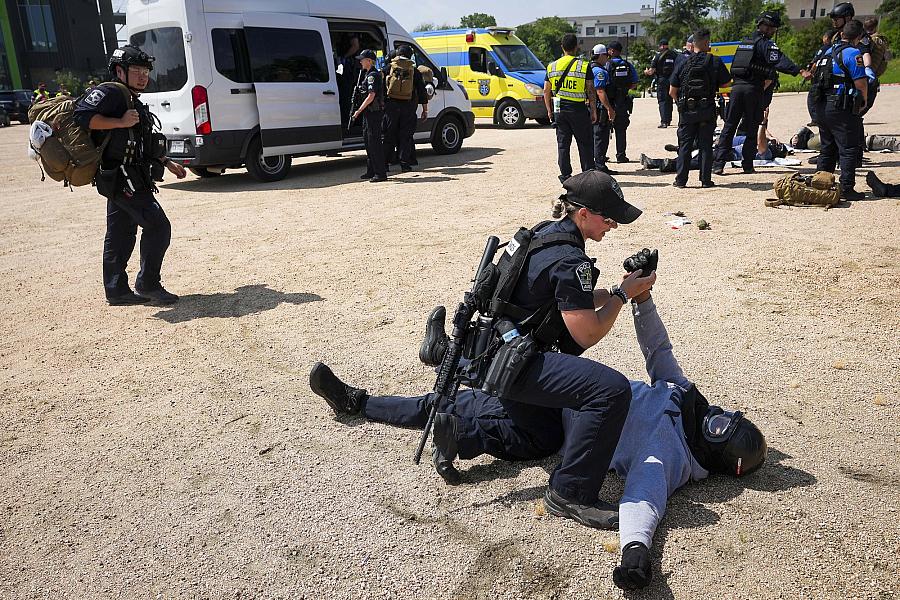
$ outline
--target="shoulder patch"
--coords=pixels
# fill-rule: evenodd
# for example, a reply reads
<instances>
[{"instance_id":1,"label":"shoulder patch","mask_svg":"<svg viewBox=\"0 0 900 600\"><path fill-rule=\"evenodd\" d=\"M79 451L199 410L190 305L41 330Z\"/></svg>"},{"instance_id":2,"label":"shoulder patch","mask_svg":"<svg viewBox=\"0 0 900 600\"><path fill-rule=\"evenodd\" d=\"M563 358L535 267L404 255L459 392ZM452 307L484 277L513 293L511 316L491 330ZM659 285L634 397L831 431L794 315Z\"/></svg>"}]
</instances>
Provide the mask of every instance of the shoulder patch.
<instances>
[{"instance_id":1,"label":"shoulder patch","mask_svg":"<svg viewBox=\"0 0 900 600\"><path fill-rule=\"evenodd\" d=\"M97 106L103 99L106 95L106 91L98 87L93 89L85 98L85 103L91 106Z\"/></svg>"},{"instance_id":2,"label":"shoulder patch","mask_svg":"<svg viewBox=\"0 0 900 600\"><path fill-rule=\"evenodd\" d=\"M769 54L769 62L775 62L780 61L781 51L776 47L770 49Z\"/></svg>"},{"instance_id":3,"label":"shoulder patch","mask_svg":"<svg viewBox=\"0 0 900 600\"><path fill-rule=\"evenodd\" d=\"M592 279L592 269L591 271L592 264L589 262L582 262L576 269L576 274L583 291L590 292L593 290Z\"/></svg>"},{"instance_id":4,"label":"shoulder patch","mask_svg":"<svg viewBox=\"0 0 900 600\"><path fill-rule=\"evenodd\" d=\"M859 54L857 54L855 58L856 62L857 67L863 67L864 65L863 56Z\"/></svg>"}]
</instances>

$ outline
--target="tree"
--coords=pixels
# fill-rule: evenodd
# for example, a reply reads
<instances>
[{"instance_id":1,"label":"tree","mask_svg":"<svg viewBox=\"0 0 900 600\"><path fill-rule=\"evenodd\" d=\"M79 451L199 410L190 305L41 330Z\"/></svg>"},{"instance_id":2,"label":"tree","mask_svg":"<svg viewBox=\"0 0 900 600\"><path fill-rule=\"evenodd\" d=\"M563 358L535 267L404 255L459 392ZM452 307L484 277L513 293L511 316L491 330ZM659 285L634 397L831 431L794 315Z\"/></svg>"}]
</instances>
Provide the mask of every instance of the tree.
<instances>
[{"instance_id":1,"label":"tree","mask_svg":"<svg viewBox=\"0 0 900 600\"><path fill-rule=\"evenodd\" d=\"M644 25L649 35L654 39L667 38L671 40L684 40L695 30L702 26L712 26L712 20L708 18L709 13L717 4L717 0L661 0L659 12L655 21L645 21Z\"/></svg>"},{"instance_id":2,"label":"tree","mask_svg":"<svg viewBox=\"0 0 900 600\"><path fill-rule=\"evenodd\" d=\"M799 65L803 66L810 61L817 50L822 46L822 35L832 27L830 18L821 18L813 21L809 26L788 32L783 37L779 31L778 43L782 50L786 54Z\"/></svg>"},{"instance_id":3,"label":"tree","mask_svg":"<svg viewBox=\"0 0 900 600\"><path fill-rule=\"evenodd\" d=\"M763 0L721 0L719 7L720 16L712 30L713 39L717 41L731 41L740 40L749 35L755 27L756 19L763 9Z\"/></svg>"},{"instance_id":4,"label":"tree","mask_svg":"<svg viewBox=\"0 0 900 600\"><path fill-rule=\"evenodd\" d=\"M643 74L643 69L649 66L655 54L655 49L649 45L650 44L641 38L631 42L628 49L629 59L634 65L639 77L638 89L643 90L647 89L650 85L652 78Z\"/></svg>"},{"instance_id":5,"label":"tree","mask_svg":"<svg viewBox=\"0 0 900 600\"><path fill-rule=\"evenodd\" d=\"M448 24L443 24L439 25L432 22L425 22L420 24L413 29L413 32L420 32L441 30L448 29L454 29L458 28L454 25Z\"/></svg>"},{"instance_id":6,"label":"tree","mask_svg":"<svg viewBox=\"0 0 900 600\"><path fill-rule=\"evenodd\" d=\"M879 30L888 40L893 49L900 47L900 0L884 0L875 12L881 19L879 26Z\"/></svg>"},{"instance_id":7,"label":"tree","mask_svg":"<svg viewBox=\"0 0 900 600\"><path fill-rule=\"evenodd\" d=\"M576 33L573 25L562 18L553 16L540 18L535 21L516 28L516 34L532 51L542 62L546 64L562 56L561 41L563 36L567 33Z\"/></svg>"},{"instance_id":8,"label":"tree","mask_svg":"<svg viewBox=\"0 0 900 600\"><path fill-rule=\"evenodd\" d=\"M460 22L460 27L465 28L484 28L498 25L493 15L482 13L474 13L472 14L461 17Z\"/></svg>"}]
</instances>

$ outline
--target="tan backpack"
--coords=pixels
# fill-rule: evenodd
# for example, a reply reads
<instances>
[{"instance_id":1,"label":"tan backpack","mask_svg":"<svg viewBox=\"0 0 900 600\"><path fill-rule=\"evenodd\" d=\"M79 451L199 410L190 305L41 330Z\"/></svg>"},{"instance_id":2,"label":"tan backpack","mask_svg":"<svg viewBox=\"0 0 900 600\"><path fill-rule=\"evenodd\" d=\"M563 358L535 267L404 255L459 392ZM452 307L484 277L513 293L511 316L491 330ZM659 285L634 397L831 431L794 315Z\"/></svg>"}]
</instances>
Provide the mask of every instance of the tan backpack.
<instances>
[{"instance_id":1,"label":"tan backpack","mask_svg":"<svg viewBox=\"0 0 900 600\"><path fill-rule=\"evenodd\" d=\"M881 77L887 69L887 59L888 41L881 34L877 32L869 36L871 43L870 48L871 66L877 77Z\"/></svg>"},{"instance_id":2,"label":"tan backpack","mask_svg":"<svg viewBox=\"0 0 900 600\"><path fill-rule=\"evenodd\" d=\"M820 171L810 177L795 173L785 175L775 181L774 188L778 200L766 200L765 205L769 207L776 207L783 204L794 206L821 206L827 208L837 205L840 201L840 192L835 183L834 175L824 171Z\"/></svg>"},{"instance_id":3,"label":"tan backpack","mask_svg":"<svg viewBox=\"0 0 900 600\"><path fill-rule=\"evenodd\" d=\"M391 60L389 72L386 79L386 94L388 98L396 100L408 101L412 98L414 89L414 72L415 68L413 62L405 57L398 56Z\"/></svg>"},{"instance_id":4,"label":"tan backpack","mask_svg":"<svg viewBox=\"0 0 900 600\"><path fill-rule=\"evenodd\" d=\"M53 135L47 138L39 149L34 149L39 156L43 171L53 179L75 187L87 185L93 182L104 149L110 138L111 129L99 147L94 144L89 130L79 126L74 119L75 109L79 99L66 96L59 96L32 105L28 112L30 122L39 120L53 128ZM118 82L110 82L119 88L126 97L129 110L133 108L133 102L130 90L124 85Z\"/></svg>"}]
</instances>

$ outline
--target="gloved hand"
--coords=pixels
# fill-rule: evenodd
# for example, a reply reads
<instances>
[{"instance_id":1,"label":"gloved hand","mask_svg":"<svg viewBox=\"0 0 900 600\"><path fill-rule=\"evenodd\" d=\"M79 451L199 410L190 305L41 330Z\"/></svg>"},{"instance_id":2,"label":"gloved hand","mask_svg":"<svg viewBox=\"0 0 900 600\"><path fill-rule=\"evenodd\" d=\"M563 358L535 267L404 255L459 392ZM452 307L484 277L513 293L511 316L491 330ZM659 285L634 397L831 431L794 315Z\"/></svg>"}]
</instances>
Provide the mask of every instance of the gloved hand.
<instances>
[{"instance_id":1,"label":"gloved hand","mask_svg":"<svg viewBox=\"0 0 900 600\"><path fill-rule=\"evenodd\" d=\"M865 67L865 73L867 77L870 84L874 84L877 79L877 76L874 71L871 67Z\"/></svg>"},{"instance_id":2,"label":"gloved hand","mask_svg":"<svg viewBox=\"0 0 900 600\"><path fill-rule=\"evenodd\" d=\"M616 586L624 590L637 590L647 587L652 579L652 571L649 556L649 550L642 542L632 542L623 547L621 565L613 570L613 580Z\"/></svg>"},{"instance_id":3,"label":"gloved hand","mask_svg":"<svg viewBox=\"0 0 900 600\"><path fill-rule=\"evenodd\" d=\"M626 272L631 273L635 271L642 270L640 276L645 277L649 276L652 271L656 270L658 262L658 249L651 252L648 248L644 248L639 252L629 257L623 262L623 266Z\"/></svg>"}]
</instances>

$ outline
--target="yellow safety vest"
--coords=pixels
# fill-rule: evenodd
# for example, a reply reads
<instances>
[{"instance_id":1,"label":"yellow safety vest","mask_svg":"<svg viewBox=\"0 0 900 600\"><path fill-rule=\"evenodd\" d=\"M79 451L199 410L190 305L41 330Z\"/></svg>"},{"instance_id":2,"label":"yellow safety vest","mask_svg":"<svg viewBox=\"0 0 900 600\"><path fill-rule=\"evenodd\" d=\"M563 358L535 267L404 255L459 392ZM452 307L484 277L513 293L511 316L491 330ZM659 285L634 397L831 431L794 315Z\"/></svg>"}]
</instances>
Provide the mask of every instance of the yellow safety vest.
<instances>
[{"instance_id":1,"label":"yellow safety vest","mask_svg":"<svg viewBox=\"0 0 900 600\"><path fill-rule=\"evenodd\" d=\"M572 61L576 61L569 70L556 95L563 101L579 102L583 103L587 100L586 87L586 79L589 66L589 62L580 58L569 56L565 56L547 65L547 75L552 90L556 90L558 81L567 67Z\"/></svg>"}]
</instances>

